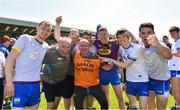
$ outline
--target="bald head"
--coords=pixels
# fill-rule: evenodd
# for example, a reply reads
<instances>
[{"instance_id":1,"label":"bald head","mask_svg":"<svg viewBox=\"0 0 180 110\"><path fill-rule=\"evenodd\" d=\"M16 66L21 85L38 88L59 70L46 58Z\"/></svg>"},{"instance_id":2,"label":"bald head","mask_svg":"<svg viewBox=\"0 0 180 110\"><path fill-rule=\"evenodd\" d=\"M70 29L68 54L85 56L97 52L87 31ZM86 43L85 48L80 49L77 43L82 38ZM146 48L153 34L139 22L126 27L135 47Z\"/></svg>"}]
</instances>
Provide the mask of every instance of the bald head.
<instances>
[{"instance_id":1,"label":"bald head","mask_svg":"<svg viewBox=\"0 0 180 110\"><path fill-rule=\"evenodd\" d=\"M86 39L81 39L78 43L79 49L82 54L85 54L89 52L89 47L90 45L88 40Z\"/></svg>"},{"instance_id":2,"label":"bald head","mask_svg":"<svg viewBox=\"0 0 180 110\"><path fill-rule=\"evenodd\" d=\"M82 43L86 43L89 44L89 41L86 39L81 39L78 44Z\"/></svg>"}]
</instances>

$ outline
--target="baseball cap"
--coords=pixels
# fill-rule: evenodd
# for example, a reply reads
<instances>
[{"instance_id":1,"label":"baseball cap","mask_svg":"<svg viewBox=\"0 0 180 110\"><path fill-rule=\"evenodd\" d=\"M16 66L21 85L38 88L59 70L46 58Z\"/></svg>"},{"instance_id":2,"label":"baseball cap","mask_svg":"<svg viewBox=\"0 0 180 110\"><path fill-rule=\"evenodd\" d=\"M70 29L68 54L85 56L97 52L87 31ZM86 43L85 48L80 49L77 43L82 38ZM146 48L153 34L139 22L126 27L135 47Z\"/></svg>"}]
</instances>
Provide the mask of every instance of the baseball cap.
<instances>
[{"instance_id":1,"label":"baseball cap","mask_svg":"<svg viewBox=\"0 0 180 110\"><path fill-rule=\"evenodd\" d=\"M5 35L4 35L2 39L2 43L5 43L6 41L10 41L11 39L9 36Z\"/></svg>"}]
</instances>

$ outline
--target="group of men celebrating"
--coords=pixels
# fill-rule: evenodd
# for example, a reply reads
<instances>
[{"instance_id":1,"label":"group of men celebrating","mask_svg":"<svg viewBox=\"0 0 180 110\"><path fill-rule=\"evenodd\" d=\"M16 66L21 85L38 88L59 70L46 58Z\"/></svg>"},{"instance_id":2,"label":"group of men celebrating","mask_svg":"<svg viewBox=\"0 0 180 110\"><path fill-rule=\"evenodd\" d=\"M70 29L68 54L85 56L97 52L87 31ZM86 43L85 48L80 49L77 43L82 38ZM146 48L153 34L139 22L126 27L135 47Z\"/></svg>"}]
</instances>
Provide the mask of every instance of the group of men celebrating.
<instances>
[{"instance_id":1,"label":"group of men celebrating","mask_svg":"<svg viewBox=\"0 0 180 110\"><path fill-rule=\"evenodd\" d=\"M172 89L176 104L176 108L180 110L180 87L178 86L180 83L180 50L179 27L174 26L168 29L176 44L172 46L172 53L167 46L159 42L155 34L154 27L152 23L142 23L139 28L139 35L142 42L136 40L132 33L123 28L119 29L116 34L116 40L111 41L109 38L107 27L100 27L97 32L97 39L92 42L91 34L89 31L85 31L80 39L78 30L74 29L70 31L69 37L61 37L60 29L60 25L62 21L62 16L56 17L56 25L54 31L54 36L58 44L50 47L45 41L51 34L52 26L49 21L43 21L36 27L37 33L35 36L27 35L21 35L12 48L12 49L6 60L5 67L5 77L4 94L11 97L11 101L13 109L27 107L31 109L37 109L40 101L40 78L42 78L43 88L47 103L47 109L56 109L62 96L64 100L65 109L70 109L71 97L73 96L76 109L81 109L85 108L84 104L85 104L84 100L88 94L89 99L93 99L95 97L101 106L101 109L109 109L109 83L111 83L118 101L119 109L125 109L124 101L122 93L121 82L119 76L119 67L125 69L126 67L126 91L129 101L129 109L137 109L136 102L136 96L139 96L139 108L142 109L166 109L170 86L170 80L171 78ZM168 59L169 63L169 68L168 65ZM155 97L156 99L156 105L155 102Z\"/></svg>"}]
</instances>

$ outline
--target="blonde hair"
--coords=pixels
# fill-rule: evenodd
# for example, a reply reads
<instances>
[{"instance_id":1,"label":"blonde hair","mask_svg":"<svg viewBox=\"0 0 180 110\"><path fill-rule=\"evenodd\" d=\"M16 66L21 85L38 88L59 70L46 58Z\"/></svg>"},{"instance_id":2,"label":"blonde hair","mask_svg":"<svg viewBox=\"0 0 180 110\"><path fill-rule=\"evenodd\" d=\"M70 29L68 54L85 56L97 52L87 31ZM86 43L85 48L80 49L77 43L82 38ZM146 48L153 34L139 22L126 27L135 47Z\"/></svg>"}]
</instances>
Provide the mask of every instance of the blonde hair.
<instances>
[{"instance_id":1,"label":"blonde hair","mask_svg":"<svg viewBox=\"0 0 180 110\"><path fill-rule=\"evenodd\" d=\"M47 26L51 26L52 28L52 24L48 21L45 20L41 22L37 25L39 26L43 24L45 24Z\"/></svg>"},{"instance_id":2,"label":"blonde hair","mask_svg":"<svg viewBox=\"0 0 180 110\"><path fill-rule=\"evenodd\" d=\"M79 30L74 28L71 28L70 31L71 33L73 31L79 33Z\"/></svg>"}]
</instances>

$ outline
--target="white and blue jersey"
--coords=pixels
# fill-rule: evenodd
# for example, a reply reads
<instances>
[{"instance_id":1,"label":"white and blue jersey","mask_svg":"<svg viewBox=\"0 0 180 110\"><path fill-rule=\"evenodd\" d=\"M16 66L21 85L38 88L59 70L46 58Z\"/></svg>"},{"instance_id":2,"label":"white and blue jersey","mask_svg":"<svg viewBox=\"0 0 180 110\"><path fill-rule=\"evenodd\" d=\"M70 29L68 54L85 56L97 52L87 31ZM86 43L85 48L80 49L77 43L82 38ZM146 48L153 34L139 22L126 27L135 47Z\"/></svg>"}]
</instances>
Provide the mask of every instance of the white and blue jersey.
<instances>
[{"instance_id":1,"label":"white and blue jersey","mask_svg":"<svg viewBox=\"0 0 180 110\"><path fill-rule=\"evenodd\" d=\"M148 96L149 85L148 80L149 82L149 78L148 75L145 70L144 60L142 56L141 49L142 48L138 45L139 44L131 43L128 48L126 48L120 47L120 48L122 52L122 56L124 61L130 60L128 61L133 61L133 63L127 67L126 68L126 88L127 86L126 90L127 94L133 95L136 96Z\"/></svg>"},{"instance_id":2,"label":"white and blue jersey","mask_svg":"<svg viewBox=\"0 0 180 110\"><path fill-rule=\"evenodd\" d=\"M13 82L33 82L40 81L40 73L42 65L42 62L45 55L46 51L48 48L48 44L44 42L42 44L35 39L34 36L32 36L25 34L26 35L21 35L19 39L18 39L13 47L13 49L14 49L20 53L16 60L15 73L16 73L13 80L15 81Z\"/></svg>"},{"instance_id":3,"label":"white and blue jersey","mask_svg":"<svg viewBox=\"0 0 180 110\"><path fill-rule=\"evenodd\" d=\"M126 79L127 81L136 82L148 82L149 80L148 75L145 70L144 60L142 56L141 48L138 44L132 43L131 43L128 48L121 48L123 47L119 48L122 50L122 56L124 61L128 60L133 61L135 61L132 64L127 67L126 68Z\"/></svg>"},{"instance_id":4,"label":"white and blue jersey","mask_svg":"<svg viewBox=\"0 0 180 110\"><path fill-rule=\"evenodd\" d=\"M15 92L14 96L11 98L11 102L13 107L19 107L32 106L38 104L40 100L40 74L43 60L47 49L48 49L48 46L46 42L41 43L36 40L34 36L26 35L21 35L17 41L16 42L12 49L17 50L15 51L19 52L19 55L16 60L15 71L15 75L13 79L14 82Z\"/></svg>"},{"instance_id":5,"label":"white and blue jersey","mask_svg":"<svg viewBox=\"0 0 180 110\"><path fill-rule=\"evenodd\" d=\"M174 56L173 55L172 59L169 60L169 67L171 72L171 76L174 77L180 77L180 57ZM172 52L176 52L176 51L180 50L180 38L178 38L172 46Z\"/></svg>"}]
</instances>

